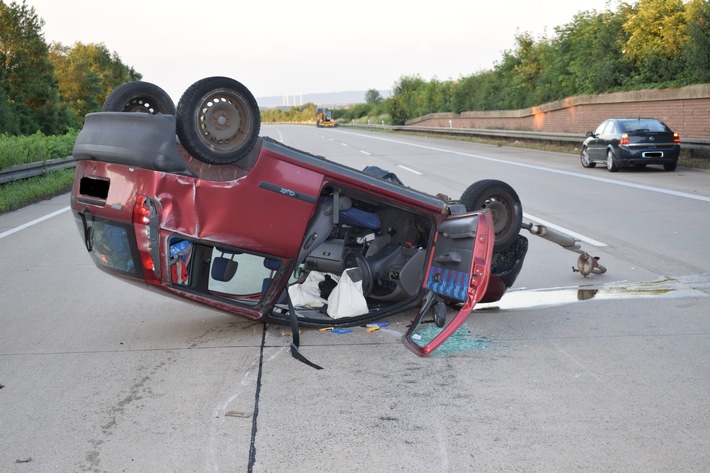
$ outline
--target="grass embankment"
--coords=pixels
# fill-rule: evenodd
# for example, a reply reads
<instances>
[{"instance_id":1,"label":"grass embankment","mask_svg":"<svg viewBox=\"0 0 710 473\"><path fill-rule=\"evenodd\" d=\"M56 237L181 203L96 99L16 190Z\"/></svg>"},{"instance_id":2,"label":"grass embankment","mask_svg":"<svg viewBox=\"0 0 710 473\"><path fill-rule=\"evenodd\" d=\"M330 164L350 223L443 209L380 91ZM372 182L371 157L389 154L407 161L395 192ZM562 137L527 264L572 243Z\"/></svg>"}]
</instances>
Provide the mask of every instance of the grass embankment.
<instances>
[{"instance_id":1,"label":"grass embankment","mask_svg":"<svg viewBox=\"0 0 710 473\"><path fill-rule=\"evenodd\" d=\"M18 209L30 204L43 200L68 192L71 188L74 177L74 168L46 173L43 175L18 181L7 183L0 186L0 213L6 212Z\"/></svg>"},{"instance_id":2,"label":"grass embankment","mask_svg":"<svg viewBox=\"0 0 710 473\"><path fill-rule=\"evenodd\" d=\"M6 169L14 166L70 156L78 132L73 130L64 135L58 136L46 136L39 133L29 136L12 136L0 135L0 169ZM11 211L25 206L69 191L73 182L74 170L68 169L60 171L51 172L36 177L8 183L0 185L0 213Z\"/></svg>"}]
</instances>

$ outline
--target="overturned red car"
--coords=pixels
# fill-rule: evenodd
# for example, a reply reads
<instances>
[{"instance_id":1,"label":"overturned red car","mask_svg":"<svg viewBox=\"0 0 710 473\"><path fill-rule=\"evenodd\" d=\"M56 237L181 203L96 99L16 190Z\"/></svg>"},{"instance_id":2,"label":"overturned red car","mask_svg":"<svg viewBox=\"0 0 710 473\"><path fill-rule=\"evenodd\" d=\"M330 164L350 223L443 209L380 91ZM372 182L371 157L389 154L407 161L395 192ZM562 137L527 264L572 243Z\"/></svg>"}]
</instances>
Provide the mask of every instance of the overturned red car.
<instances>
[{"instance_id":1,"label":"overturned red car","mask_svg":"<svg viewBox=\"0 0 710 473\"><path fill-rule=\"evenodd\" d=\"M422 357L432 352L466 320L477 302L499 300L516 279L527 253L527 239L521 235L522 207L516 192L506 183L492 179L474 182L459 199L429 195L403 185L395 175L374 167L357 170L259 136L260 123L258 103L242 83L226 77L209 77L190 86L176 107L164 91L151 83L132 82L115 89L106 101L102 112L89 114L75 144L76 174L70 204L81 236L94 263L105 272L145 287L240 316L270 323L292 324L293 332L292 354L304 360L298 352L298 326L337 328L371 323L415 306L421 308L404 338L405 345ZM422 336L421 327L427 321L437 326L435 335Z\"/></svg>"}]
</instances>

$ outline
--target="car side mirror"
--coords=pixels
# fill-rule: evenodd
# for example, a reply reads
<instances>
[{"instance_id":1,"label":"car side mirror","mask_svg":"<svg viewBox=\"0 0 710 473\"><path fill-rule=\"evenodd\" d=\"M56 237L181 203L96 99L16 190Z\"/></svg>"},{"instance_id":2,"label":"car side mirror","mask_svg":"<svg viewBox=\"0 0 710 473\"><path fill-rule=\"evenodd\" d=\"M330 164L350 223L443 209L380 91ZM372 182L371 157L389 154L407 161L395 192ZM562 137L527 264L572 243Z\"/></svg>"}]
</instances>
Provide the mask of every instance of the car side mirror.
<instances>
[{"instance_id":1,"label":"car side mirror","mask_svg":"<svg viewBox=\"0 0 710 473\"><path fill-rule=\"evenodd\" d=\"M596 136L593 134L595 133L590 131L586 133L586 137L592 137Z\"/></svg>"}]
</instances>

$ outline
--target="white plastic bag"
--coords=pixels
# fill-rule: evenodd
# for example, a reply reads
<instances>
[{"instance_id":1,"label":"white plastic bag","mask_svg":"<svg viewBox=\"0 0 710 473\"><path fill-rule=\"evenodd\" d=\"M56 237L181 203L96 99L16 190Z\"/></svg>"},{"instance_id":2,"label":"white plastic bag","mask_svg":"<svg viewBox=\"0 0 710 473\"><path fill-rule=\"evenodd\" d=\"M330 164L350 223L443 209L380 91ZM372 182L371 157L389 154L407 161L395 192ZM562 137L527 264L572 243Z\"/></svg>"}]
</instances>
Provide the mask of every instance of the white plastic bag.
<instances>
[{"instance_id":1,"label":"white plastic bag","mask_svg":"<svg viewBox=\"0 0 710 473\"><path fill-rule=\"evenodd\" d=\"M353 270L357 271L356 267L345 270L340 278L338 285L332 291L328 299L328 307L327 312L330 317L334 318L338 318L354 316L365 314L369 311L362 289L362 281L353 282L349 272Z\"/></svg>"},{"instance_id":2,"label":"white plastic bag","mask_svg":"<svg viewBox=\"0 0 710 473\"><path fill-rule=\"evenodd\" d=\"M310 271L303 284L292 284L288 289L291 300L294 307L301 307L318 308L324 306L327 301L320 297L320 292L319 283L325 279L325 273ZM333 275L330 275L337 283L338 277Z\"/></svg>"}]
</instances>

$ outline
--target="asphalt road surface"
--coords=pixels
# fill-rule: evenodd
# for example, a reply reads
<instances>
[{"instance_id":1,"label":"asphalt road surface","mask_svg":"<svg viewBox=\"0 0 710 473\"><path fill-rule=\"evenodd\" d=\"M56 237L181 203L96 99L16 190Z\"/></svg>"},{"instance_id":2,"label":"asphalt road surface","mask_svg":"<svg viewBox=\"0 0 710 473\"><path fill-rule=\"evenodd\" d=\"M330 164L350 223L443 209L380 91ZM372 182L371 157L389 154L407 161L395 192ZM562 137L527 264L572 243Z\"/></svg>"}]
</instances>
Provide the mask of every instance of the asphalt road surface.
<instances>
[{"instance_id":1,"label":"asphalt road surface","mask_svg":"<svg viewBox=\"0 0 710 473\"><path fill-rule=\"evenodd\" d=\"M64 195L0 217L0 472L703 472L710 471L710 258L707 246L710 223L710 172L680 168L671 174L652 167L609 173L604 168L582 169L577 156L403 135L298 126L264 126L261 134L360 169L369 163L392 170L410 187L457 196L478 178L507 180L522 198L526 221L548 224L573 234L609 271L586 278L572 271L577 255L531 235L527 261L515 286L499 303L478 307L466 323L468 333L451 339L429 358L419 358L399 343L412 312L389 319L391 325L371 334L360 328L342 335L307 329L301 336L303 354L326 368L318 372L293 359L287 349L291 337L287 327L265 326L151 293L110 277L95 268L85 250Z\"/></svg>"}]
</instances>

